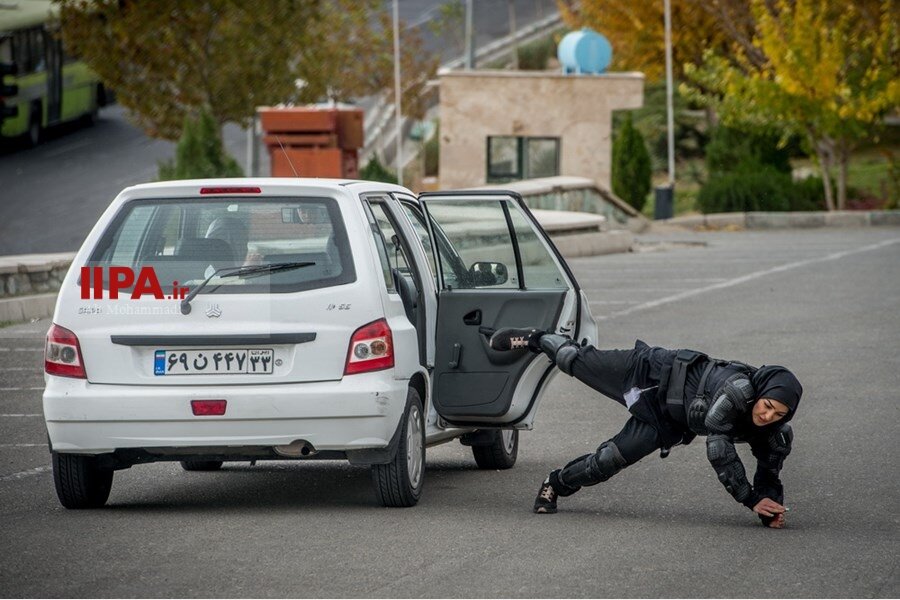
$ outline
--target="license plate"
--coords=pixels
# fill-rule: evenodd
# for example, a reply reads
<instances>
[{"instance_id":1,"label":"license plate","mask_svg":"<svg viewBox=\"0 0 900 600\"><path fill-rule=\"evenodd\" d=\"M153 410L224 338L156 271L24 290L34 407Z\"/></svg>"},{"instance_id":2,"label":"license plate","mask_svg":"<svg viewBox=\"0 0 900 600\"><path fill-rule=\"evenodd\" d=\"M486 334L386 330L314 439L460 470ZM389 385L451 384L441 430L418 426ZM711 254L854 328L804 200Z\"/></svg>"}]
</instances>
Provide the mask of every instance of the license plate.
<instances>
[{"instance_id":1,"label":"license plate","mask_svg":"<svg viewBox=\"0 0 900 600\"><path fill-rule=\"evenodd\" d=\"M169 375L239 374L273 374L274 353L273 349L230 349L224 350L204 349L202 350L156 350L154 354L154 376Z\"/></svg>"}]
</instances>

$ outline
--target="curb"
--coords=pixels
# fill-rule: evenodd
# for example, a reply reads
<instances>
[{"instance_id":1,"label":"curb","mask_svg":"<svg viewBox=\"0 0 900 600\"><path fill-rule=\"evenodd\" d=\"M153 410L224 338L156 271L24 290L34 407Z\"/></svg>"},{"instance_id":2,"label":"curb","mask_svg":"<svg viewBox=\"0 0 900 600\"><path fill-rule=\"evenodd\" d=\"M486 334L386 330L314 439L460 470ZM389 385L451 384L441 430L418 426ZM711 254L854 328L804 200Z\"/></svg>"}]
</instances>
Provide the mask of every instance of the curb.
<instances>
[{"instance_id":1,"label":"curb","mask_svg":"<svg viewBox=\"0 0 900 600\"><path fill-rule=\"evenodd\" d=\"M900 226L900 210L881 211L787 212L746 212L720 213L679 217L657 221L656 222L693 228L712 229L734 228L747 229L812 228L821 227L857 227L880 226Z\"/></svg>"},{"instance_id":2,"label":"curb","mask_svg":"<svg viewBox=\"0 0 900 600\"><path fill-rule=\"evenodd\" d=\"M57 293L53 293L27 296L22 296L0 299L0 323L5 322L21 323L35 319L52 317L56 305Z\"/></svg>"},{"instance_id":3,"label":"curb","mask_svg":"<svg viewBox=\"0 0 900 600\"><path fill-rule=\"evenodd\" d=\"M580 257L630 252L634 243L634 234L626 230L612 230L614 231L574 234L559 236L551 236L552 241L562 255L567 259Z\"/></svg>"}]
</instances>

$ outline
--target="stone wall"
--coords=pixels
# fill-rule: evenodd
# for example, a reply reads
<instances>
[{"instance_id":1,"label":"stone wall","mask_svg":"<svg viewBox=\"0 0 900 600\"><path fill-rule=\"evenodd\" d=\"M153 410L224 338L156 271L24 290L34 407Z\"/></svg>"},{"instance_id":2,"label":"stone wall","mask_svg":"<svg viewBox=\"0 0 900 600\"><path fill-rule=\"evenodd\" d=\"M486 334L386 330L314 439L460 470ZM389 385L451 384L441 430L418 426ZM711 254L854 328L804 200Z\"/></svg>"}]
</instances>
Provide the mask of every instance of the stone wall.
<instances>
[{"instance_id":1,"label":"stone wall","mask_svg":"<svg viewBox=\"0 0 900 600\"><path fill-rule=\"evenodd\" d=\"M0 297L7 297L39 294L58 291L61 284L76 253L59 253L57 254L40 254L0 257Z\"/></svg>"}]
</instances>

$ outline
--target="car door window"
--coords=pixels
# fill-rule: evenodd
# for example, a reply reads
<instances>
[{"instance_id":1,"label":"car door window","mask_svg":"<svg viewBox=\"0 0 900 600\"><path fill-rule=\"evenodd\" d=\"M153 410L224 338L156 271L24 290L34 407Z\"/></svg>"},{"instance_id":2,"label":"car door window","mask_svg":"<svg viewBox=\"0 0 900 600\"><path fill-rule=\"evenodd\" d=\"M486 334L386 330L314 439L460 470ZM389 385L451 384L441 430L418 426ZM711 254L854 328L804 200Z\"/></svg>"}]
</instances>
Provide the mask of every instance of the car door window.
<instances>
[{"instance_id":1,"label":"car door window","mask_svg":"<svg viewBox=\"0 0 900 600\"><path fill-rule=\"evenodd\" d=\"M389 259L389 254L388 247L381 229L370 204L364 201L365 210L378 254L383 277L388 293L396 293L396 288L391 270L391 263Z\"/></svg>"},{"instance_id":2,"label":"car door window","mask_svg":"<svg viewBox=\"0 0 900 600\"><path fill-rule=\"evenodd\" d=\"M408 261L404 253L399 237L383 202L370 202L370 206L373 216L385 242L388 255L388 261L391 268L396 269L403 274L408 275L410 272Z\"/></svg>"},{"instance_id":3,"label":"car door window","mask_svg":"<svg viewBox=\"0 0 900 600\"><path fill-rule=\"evenodd\" d=\"M449 246L446 250L438 240L443 288L470 289L514 289L520 287L515 250L506 215L503 201L490 201L430 200L426 206L436 234L445 237Z\"/></svg>"},{"instance_id":4,"label":"car door window","mask_svg":"<svg viewBox=\"0 0 900 600\"><path fill-rule=\"evenodd\" d=\"M507 203L520 253L525 287L529 289L567 289L568 285L565 276L545 243L539 236L533 225L521 207L514 203Z\"/></svg>"},{"instance_id":5,"label":"car door window","mask_svg":"<svg viewBox=\"0 0 900 600\"><path fill-rule=\"evenodd\" d=\"M402 202L402 206L408 217L415 231L418 236L425 251L431 270L435 275L435 282L437 285L437 268L435 263L434 252L432 241L425 224L424 218L419 210L406 202Z\"/></svg>"}]
</instances>

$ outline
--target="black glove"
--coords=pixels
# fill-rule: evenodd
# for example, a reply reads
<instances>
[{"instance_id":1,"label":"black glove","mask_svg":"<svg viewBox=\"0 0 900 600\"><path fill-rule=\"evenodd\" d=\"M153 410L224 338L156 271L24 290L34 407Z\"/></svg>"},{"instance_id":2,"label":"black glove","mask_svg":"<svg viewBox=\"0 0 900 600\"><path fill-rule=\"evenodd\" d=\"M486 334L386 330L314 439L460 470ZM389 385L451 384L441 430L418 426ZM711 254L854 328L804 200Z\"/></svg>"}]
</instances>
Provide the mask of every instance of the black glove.
<instances>
[{"instance_id":1,"label":"black glove","mask_svg":"<svg viewBox=\"0 0 900 600\"><path fill-rule=\"evenodd\" d=\"M688 408L687 415L688 427L694 432L701 435L707 435L708 431L705 425L705 421L708 410L708 403L704 397L698 396L693 399Z\"/></svg>"}]
</instances>

